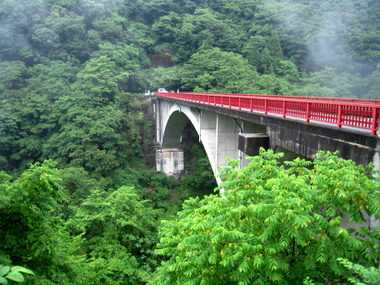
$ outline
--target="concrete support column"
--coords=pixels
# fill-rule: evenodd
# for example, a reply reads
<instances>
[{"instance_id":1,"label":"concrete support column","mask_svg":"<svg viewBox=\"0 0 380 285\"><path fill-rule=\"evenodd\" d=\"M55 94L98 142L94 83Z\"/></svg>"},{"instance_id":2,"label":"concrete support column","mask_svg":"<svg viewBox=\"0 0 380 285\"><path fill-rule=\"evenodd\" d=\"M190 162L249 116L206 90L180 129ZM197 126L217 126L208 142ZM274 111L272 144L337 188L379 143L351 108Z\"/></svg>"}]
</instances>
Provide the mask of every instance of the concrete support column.
<instances>
[{"instance_id":1,"label":"concrete support column","mask_svg":"<svg viewBox=\"0 0 380 285\"><path fill-rule=\"evenodd\" d=\"M380 170L380 141L378 141L377 144L374 155L373 160L373 162L375 166L375 170Z\"/></svg>"},{"instance_id":2,"label":"concrete support column","mask_svg":"<svg viewBox=\"0 0 380 285\"><path fill-rule=\"evenodd\" d=\"M240 132L238 125L234 122L233 118L221 115L217 115L217 122L218 122L216 131L217 133L216 142L217 140L217 146L216 161L218 166L227 166L226 158L235 159L239 159L238 140L238 136Z\"/></svg>"},{"instance_id":3,"label":"concrete support column","mask_svg":"<svg viewBox=\"0 0 380 285\"><path fill-rule=\"evenodd\" d=\"M156 120L156 143L160 145L161 145L162 141L162 118L162 114L160 105L161 101L160 99L156 99L155 101L154 108L154 112Z\"/></svg>"},{"instance_id":4,"label":"concrete support column","mask_svg":"<svg viewBox=\"0 0 380 285\"><path fill-rule=\"evenodd\" d=\"M200 128L199 135L201 141L204 147L210 162L212 168L215 175L217 174L217 162L216 158L217 148L217 129L216 127L218 123L216 114L211 112L203 111L200 115L200 120L199 124Z\"/></svg>"}]
</instances>

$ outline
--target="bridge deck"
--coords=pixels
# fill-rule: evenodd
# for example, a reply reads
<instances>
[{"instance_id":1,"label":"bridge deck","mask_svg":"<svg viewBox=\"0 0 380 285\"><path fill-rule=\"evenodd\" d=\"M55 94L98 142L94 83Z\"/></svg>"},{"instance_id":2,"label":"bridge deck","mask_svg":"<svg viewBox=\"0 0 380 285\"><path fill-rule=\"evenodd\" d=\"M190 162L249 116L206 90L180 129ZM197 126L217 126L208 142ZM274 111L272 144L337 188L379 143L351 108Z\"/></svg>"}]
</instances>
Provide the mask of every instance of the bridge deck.
<instances>
[{"instance_id":1,"label":"bridge deck","mask_svg":"<svg viewBox=\"0 0 380 285\"><path fill-rule=\"evenodd\" d=\"M305 97L275 95L238 94L222 93L203 93L185 92L171 93L155 92L154 95L160 97L170 98L212 105L217 105L226 108L239 108L237 109L253 112L260 112L266 115L278 115L285 119L288 117L301 119L308 123L312 121L336 125L338 129L344 126L359 129L369 130L372 135L376 135L379 129L380 100L344 98Z\"/></svg>"}]
</instances>

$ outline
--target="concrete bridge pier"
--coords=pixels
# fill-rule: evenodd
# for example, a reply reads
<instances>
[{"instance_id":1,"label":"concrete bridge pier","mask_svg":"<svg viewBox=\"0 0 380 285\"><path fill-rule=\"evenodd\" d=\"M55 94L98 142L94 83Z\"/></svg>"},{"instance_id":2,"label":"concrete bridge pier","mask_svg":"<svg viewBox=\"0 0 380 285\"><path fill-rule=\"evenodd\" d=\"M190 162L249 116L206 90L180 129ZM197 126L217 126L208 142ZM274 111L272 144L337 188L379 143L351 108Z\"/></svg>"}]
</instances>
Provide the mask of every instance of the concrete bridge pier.
<instances>
[{"instance_id":1,"label":"concrete bridge pier","mask_svg":"<svg viewBox=\"0 0 380 285\"><path fill-rule=\"evenodd\" d=\"M238 148L238 136L240 132L239 125L231 117L227 117L222 115L216 114L216 125L215 148L216 154L214 155L215 163L216 167L226 166L227 164L226 158L233 159L239 159L241 155ZM215 173L219 174L218 168Z\"/></svg>"},{"instance_id":2,"label":"concrete bridge pier","mask_svg":"<svg viewBox=\"0 0 380 285\"><path fill-rule=\"evenodd\" d=\"M169 176L173 176L178 178L182 173L184 169L184 153L182 150L175 148L168 148L164 149L158 149L156 152L156 167L157 171L164 173Z\"/></svg>"}]
</instances>

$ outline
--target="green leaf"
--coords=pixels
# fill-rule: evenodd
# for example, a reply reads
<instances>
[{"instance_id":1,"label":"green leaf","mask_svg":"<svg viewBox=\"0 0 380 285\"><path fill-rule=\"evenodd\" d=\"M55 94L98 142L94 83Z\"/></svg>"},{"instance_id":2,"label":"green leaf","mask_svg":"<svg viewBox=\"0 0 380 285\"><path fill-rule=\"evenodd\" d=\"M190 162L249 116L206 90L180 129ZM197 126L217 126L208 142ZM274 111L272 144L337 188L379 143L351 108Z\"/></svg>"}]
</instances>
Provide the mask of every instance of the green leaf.
<instances>
[{"instance_id":1,"label":"green leaf","mask_svg":"<svg viewBox=\"0 0 380 285\"><path fill-rule=\"evenodd\" d=\"M8 284L8 280L3 277L0 276L0 284Z\"/></svg>"},{"instance_id":2,"label":"green leaf","mask_svg":"<svg viewBox=\"0 0 380 285\"><path fill-rule=\"evenodd\" d=\"M29 269L25 268L21 266L13 266L11 270L13 272L21 272L27 274L35 275L34 272Z\"/></svg>"},{"instance_id":3,"label":"green leaf","mask_svg":"<svg viewBox=\"0 0 380 285\"><path fill-rule=\"evenodd\" d=\"M10 268L10 266L1 266L0 269L0 276L4 276L9 272Z\"/></svg>"},{"instance_id":4,"label":"green leaf","mask_svg":"<svg viewBox=\"0 0 380 285\"><path fill-rule=\"evenodd\" d=\"M23 276L20 272L14 271L15 272L10 272L6 277L6 278L16 282L19 282L20 283L24 281L24 277Z\"/></svg>"}]
</instances>

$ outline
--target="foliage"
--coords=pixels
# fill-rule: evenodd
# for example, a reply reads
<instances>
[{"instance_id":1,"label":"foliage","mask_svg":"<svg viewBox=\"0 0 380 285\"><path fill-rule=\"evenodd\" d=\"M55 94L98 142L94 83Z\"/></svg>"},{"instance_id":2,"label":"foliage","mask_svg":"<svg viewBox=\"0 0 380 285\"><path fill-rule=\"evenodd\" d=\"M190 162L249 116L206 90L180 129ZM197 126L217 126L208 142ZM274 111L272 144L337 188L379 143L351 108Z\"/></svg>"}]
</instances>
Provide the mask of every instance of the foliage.
<instances>
[{"instance_id":1,"label":"foliage","mask_svg":"<svg viewBox=\"0 0 380 285\"><path fill-rule=\"evenodd\" d=\"M153 252L153 247L156 241L154 230L156 226L159 212L149 208L146 201L142 201L136 191L131 187L124 186L111 193L97 190L93 190L89 196L82 203L76 210L75 214L68 224L74 233L82 235L84 240L81 250L86 254L88 263L98 274L98 280L105 284L140 284L148 279L148 272L151 272L155 266L155 262L152 256Z\"/></svg>"},{"instance_id":2,"label":"foliage","mask_svg":"<svg viewBox=\"0 0 380 285\"><path fill-rule=\"evenodd\" d=\"M359 224L364 222L363 211L379 218L380 208L378 185L363 167L342 159L330 153L320 152L314 162L306 161L298 158L280 165L276 160L282 156L269 151L260 150L260 156L250 158L251 162L246 168L238 169L238 162L232 161L221 176L224 182L219 186L223 196L211 195L202 200L192 199L186 201L176 220L163 222L160 232L159 254L167 258L158 269L157 284L181 284L193 282L201 284L266 284L270 283L283 284L301 284L306 277L318 282L342 282L347 281L346 271L336 259L342 257L367 266L374 265L379 258L378 243L379 231L372 232L364 226L357 230L340 227L345 216L352 222Z\"/></svg>"},{"instance_id":3,"label":"foliage","mask_svg":"<svg viewBox=\"0 0 380 285\"><path fill-rule=\"evenodd\" d=\"M257 74L255 70L248 63L244 58L237 54L230 52L224 52L217 48L208 49L206 48L193 55L189 61L184 67L181 76L184 89L185 88L193 88L198 91L221 92L232 92L241 93L252 85Z\"/></svg>"},{"instance_id":4,"label":"foliage","mask_svg":"<svg viewBox=\"0 0 380 285\"><path fill-rule=\"evenodd\" d=\"M179 51L179 61L186 60L200 48L203 44L208 43L215 47L222 48L229 51L235 51L240 44L240 40L238 31L234 27L233 23L224 21L218 17L219 15L210 9L199 8L195 10L193 15L189 14L185 14L181 27L177 34L177 38L176 45Z\"/></svg>"},{"instance_id":5,"label":"foliage","mask_svg":"<svg viewBox=\"0 0 380 285\"><path fill-rule=\"evenodd\" d=\"M344 258L337 258L338 263L339 262L346 268L350 271L347 276L350 276L351 274L355 275L351 277L347 277L347 280L352 284L358 285L373 284L380 284L379 282L380 278L380 273L379 269L372 267L365 267L359 264L354 264L346 259ZM315 285L315 284L308 276L304 281L303 285ZM365 282L367 283L362 283Z\"/></svg>"},{"instance_id":6,"label":"foliage","mask_svg":"<svg viewBox=\"0 0 380 285\"><path fill-rule=\"evenodd\" d=\"M31 269L37 274L38 278L33 279L30 284L55 284L47 281L69 284L79 276L78 272L83 271L83 266L76 262L73 256L75 242L70 239L67 231L63 226L63 221L60 215L63 204L67 197L65 191L61 186L54 163L48 160L44 164L34 164L19 178L13 181L11 176L2 176L0 187L1 196L0 205L0 213L2 218L0 222L0 228L2 235L2 241L0 245L0 257L10 263L22 264ZM19 272L30 273L27 269ZM77 257L78 263L81 258ZM77 284L87 284L83 283L77 282Z\"/></svg>"},{"instance_id":7,"label":"foliage","mask_svg":"<svg viewBox=\"0 0 380 285\"><path fill-rule=\"evenodd\" d=\"M33 271L30 270L21 266L10 266L0 265L0 284L8 284L9 281L13 281L19 283L21 283L25 281L24 277L22 273L34 275Z\"/></svg>"},{"instance_id":8,"label":"foliage","mask_svg":"<svg viewBox=\"0 0 380 285\"><path fill-rule=\"evenodd\" d=\"M176 89L180 86L179 77L179 71L180 69L176 66L172 67L168 67L166 68L162 67L152 68L148 69L145 71L143 76L146 78L147 86L149 90L156 90L161 87L164 86L170 90L178 90Z\"/></svg>"},{"instance_id":9,"label":"foliage","mask_svg":"<svg viewBox=\"0 0 380 285\"><path fill-rule=\"evenodd\" d=\"M54 168L56 164L47 160L44 164L35 164L19 178L15 180L4 173L0 173L0 213L2 217L0 224L3 239L0 245L0 262L24 264L39 276L30 282L37 285L48 284L100 284L145 284L158 263L152 252L157 240L157 229L158 221L163 214L160 210L154 210L148 201L143 200L134 188L125 186L113 191L96 190L91 187L100 187L101 183L92 180L82 168L66 168L61 172ZM73 196L69 202L67 194ZM9 280L16 273L11 273ZM68 202L70 206L66 208Z\"/></svg>"},{"instance_id":10,"label":"foliage","mask_svg":"<svg viewBox=\"0 0 380 285\"><path fill-rule=\"evenodd\" d=\"M185 155L185 171L187 174L181 179L179 187L177 187L178 190L182 199L185 200L191 197L197 197L201 198L206 195L212 194L214 190L217 186L215 177L206 153L202 145L199 141L198 136L194 135L190 137L189 142L186 141L187 137L185 134L182 144ZM191 146L187 147L188 144L191 144Z\"/></svg>"},{"instance_id":11,"label":"foliage","mask_svg":"<svg viewBox=\"0 0 380 285\"><path fill-rule=\"evenodd\" d=\"M330 68L326 68L318 72L311 73L309 78L303 80L301 84L301 88L295 92L297 95L306 96L333 97L337 97L352 98L357 96L355 95L365 90L365 86L366 82L361 78L359 74L345 73L337 73L336 69Z\"/></svg>"},{"instance_id":12,"label":"foliage","mask_svg":"<svg viewBox=\"0 0 380 285\"><path fill-rule=\"evenodd\" d=\"M344 266L362 278L364 282L374 284L380 284L380 270L376 268L372 267L371 268L367 268L359 264L354 264L346 259L342 258L338 258L337 260ZM358 285L362 285L366 284L361 282L356 278L352 277L347 279L353 284Z\"/></svg>"},{"instance_id":13,"label":"foliage","mask_svg":"<svg viewBox=\"0 0 380 285\"><path fill-rule=\"evenodd\" d=\"M125 154L119 151L126 147L126 143L123 139L123 114L112 105L101 107L95 107L83 112L83 107L89 99L84 96L77 101L70 98L65 98L62 112L67 112L61 118L61 129L50 137L49 141L45 146L46 155L57 160L63 164L70 164L76 167L82 167L89 171L101 174L109 173L112 170L121 166Z\"/></svg>"}]
</instances>

